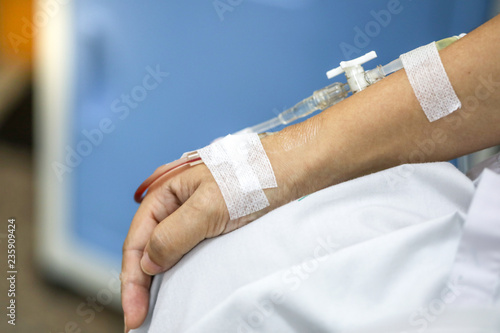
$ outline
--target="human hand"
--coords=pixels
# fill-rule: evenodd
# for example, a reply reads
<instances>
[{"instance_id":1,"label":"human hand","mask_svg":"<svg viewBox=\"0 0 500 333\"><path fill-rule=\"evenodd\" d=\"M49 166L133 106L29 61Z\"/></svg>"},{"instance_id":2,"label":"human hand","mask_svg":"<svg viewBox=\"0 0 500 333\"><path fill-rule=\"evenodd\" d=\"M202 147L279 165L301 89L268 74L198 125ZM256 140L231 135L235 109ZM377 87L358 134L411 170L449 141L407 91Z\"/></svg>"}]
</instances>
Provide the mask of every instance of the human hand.
<instances>
[{"instance_id":1,"label":"human hand","mask_svg":"<svg viewBox=\"0 0 500 333\"><path fill-rule=\"evenodd\" d=\"M293 178L288 171L291 164L289 159L284 158L282 149L274 149L274 144L279 143L278 136L274 138L269 137L262 141L272 165L278 182L278 188L264 190L271 206L261 211L230 221L228 211L220 191L208 168L204 165L199 165L177 172L153 184L134 217L123 247L122 274L122 299L126 328L136 328L140 326L147 315L149 300L149 292L152 276L167 270L177 263L182 257L204 239L211 238L234 230L252 221L273 209L297 197Z\"/></svg>"}]
</instances>

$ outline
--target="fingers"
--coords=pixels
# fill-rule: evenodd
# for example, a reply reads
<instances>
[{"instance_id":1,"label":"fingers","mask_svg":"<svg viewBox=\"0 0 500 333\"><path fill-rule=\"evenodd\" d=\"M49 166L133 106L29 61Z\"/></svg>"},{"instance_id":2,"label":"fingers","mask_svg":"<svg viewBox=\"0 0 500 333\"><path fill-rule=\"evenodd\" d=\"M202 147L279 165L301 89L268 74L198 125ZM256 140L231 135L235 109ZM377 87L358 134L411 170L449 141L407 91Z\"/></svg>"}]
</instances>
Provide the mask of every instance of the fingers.
<instances>
[{"instance_id":1,"label":"fingers","mask_svg":"<svg viewBox=\"0 0 500 333\"><path fill-rule=\"evenodd\" d=\"M214 200L214 191L217 196L221 196L209 172L203 168L193 168L184 172L182 177L175 178L152 187L135 215L123 247L122 276L122 304L124 312L126 329L140 327L147 315L149 302L149 290L151 282L151 275L157 274L170 268L186 253L208 236L213 236L222 233L225 223L229 220L223 199ZM199 187L202 182L210 184Z\"/></svg>"},{"instance_id":2,"label":"fingers","mask_svg":"<svg viewBox=\"0 0 500 333\"><path fill-rule=\"evenodd\" d=\"M140 263L145 248L155 228L161 220L178 207L176 199L171 196L164 197L161 202L156 195L148 195L134 217L128 234L123 247L122 272L121 276L122 304L125 316L125 325L129 328L136 328L140 326L146 317L149 303L149 289L151 282L151 277L144 273L141 268Z\"/></svg>"},{"instance_id":3,"label":"fingers","mask_svg":"<svg viewBox=\"0 0 500 333\"><path fill-rule=\"evenodd\" d=\"M141 264L143 271L151 275L157 274L170 268L182 258L182 256L188 252L209 235L212 236L212 230L216 229L216 234L221 234L224 228L226 217L224 213L225 207L213 201L213 193L202 188L197 190L183 205L164 220L155 228L147 245Z\"/></svg>"}]
</instances>

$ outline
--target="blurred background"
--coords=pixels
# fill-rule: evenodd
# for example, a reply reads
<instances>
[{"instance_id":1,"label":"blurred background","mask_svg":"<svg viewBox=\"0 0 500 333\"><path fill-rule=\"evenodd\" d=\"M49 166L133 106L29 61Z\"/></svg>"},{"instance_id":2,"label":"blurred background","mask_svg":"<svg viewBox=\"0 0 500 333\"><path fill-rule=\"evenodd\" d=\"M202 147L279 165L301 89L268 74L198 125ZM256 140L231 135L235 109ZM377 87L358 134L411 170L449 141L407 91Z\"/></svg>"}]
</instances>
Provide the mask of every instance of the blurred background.
<instances>
[{"instance_id":1,"label":"blurred background","mask_svg":"<svg viewBox=\"0 0 500 333\"><path fill-rule=\"evenodd\" d=\"M7 275L7 219L16 218L17 324L14 328L1 319L0 332L122 332L118 275L120 271L121 247L137 205L131 200L135 189L157 166L177 158L184 152L204 146L214 139L269 119L330 83L324 73L340 63L376 49L379 58L365 65L367 69L389 62L401 54L431 41L470 31L498 13L499 1L487 0L466 1L397 0L336 2L320 0L295 0L197 1L193 2L112 0L0 0L0 209L1 215L0 244L3 275ZM8 283L2 278L0 303L6 307Z\"/></svg>"}]
</instances>

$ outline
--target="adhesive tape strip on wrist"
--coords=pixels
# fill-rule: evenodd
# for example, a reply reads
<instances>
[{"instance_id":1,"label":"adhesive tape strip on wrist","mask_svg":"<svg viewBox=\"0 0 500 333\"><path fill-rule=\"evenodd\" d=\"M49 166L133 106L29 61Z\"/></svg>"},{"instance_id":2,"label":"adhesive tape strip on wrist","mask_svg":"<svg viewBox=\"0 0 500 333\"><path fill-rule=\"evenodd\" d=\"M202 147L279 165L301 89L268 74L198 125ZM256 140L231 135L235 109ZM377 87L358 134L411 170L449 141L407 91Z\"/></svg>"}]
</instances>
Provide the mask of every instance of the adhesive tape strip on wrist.
<instances>
[{"instance_id":1,"label":"adhesive tape strip on wrist","mask_svg":"<svg viewBox=\"0 0 500 333\"><path fill-rule=\"evenodd\" d=\"M456 94L453 88L443 65L436 46L434 42L421 47L400 56L402 62L413 90L422 108L428 119L432 122L446 116L461 107L461 103Z\"/></svg>"},{"instance_id":2,"label":"adhesive tape strip on wrist","mask_svg":"<svg viewBox=\"0 0 500 333\"><path fill-rule=\"evenodd\" d=\"M269 202L263 190L264 189L277 187L276 179L270 162L266 154L259 138L257 134L230 135L199 150L198 151L199 155L212 174L221 192L226 204L231 220L253 213L269 206Z\"/></svg>"}]
</instances>

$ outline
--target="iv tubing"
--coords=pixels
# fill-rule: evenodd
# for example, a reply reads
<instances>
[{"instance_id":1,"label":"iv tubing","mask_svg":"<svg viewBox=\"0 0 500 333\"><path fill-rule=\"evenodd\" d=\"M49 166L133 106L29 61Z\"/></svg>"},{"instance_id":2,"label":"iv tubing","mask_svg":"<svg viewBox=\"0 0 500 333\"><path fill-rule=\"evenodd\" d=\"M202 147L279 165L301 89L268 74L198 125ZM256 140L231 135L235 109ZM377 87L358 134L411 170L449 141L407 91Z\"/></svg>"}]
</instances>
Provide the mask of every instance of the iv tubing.
<instances>
[{"instance_id":1,"label":"iv tubing","mask_svg":"<svg viewBox=\"0 0 500 333\"><path fill-rule=\"evenodd\" d=\"M336 82L322 89L315 91L313 95L303 100L294 106L284 111L277 116L269 120L254 126L246 128L234 134L255 133L262 133L280 125L286 125L298 119L306 116L318 110L323 110L337 103L346 98L350 89L347 84Z\"/></svg>"},{"instance_id":2,"label":"iv tubing","mask_svg":"<svg viewBox=\"0 0 500 333\"><path fill-rule=\"evenodd\" d=\"M234 134L253 133L258 133L261 138L267 135L266 131L275 127L288 124L299 118L304 117L318 110L323 110L345 99L350 91L349 85L337 82L326 87L316 91L309 97L300 102L291 108L281 113L276 117L257 125L244 129ZM157 181L161 178L168 176L169 174L186 166L194 166L203 162L196 151L192 151L183 154L180 159L164 165L160 167L139 186L134 195L134 200L140 204L145 196L145 192ZM379 66L369 71L365 71L365 79L370 85L382 79L388 75L403 68L401 60L399 58L383 66ZM448 38L435 42L438 50L443 49L464 36L465 34Z\"/></svg>"},{"instance_id":3,"label":"iv tubing","mask_svg":"<svg viewBox=\"0 0 500 333\"><path fill-rule=\"evenodd\" d=\"M181 158L177 160L167 164L161 166L140 185L137 189L134 195L134 199L137 203L141 203L145 195L144 194L149 187L154 183L161 178L174 171L182 168L186 166L193 166L202 163L201 158L194 151L193 153L184 154Z\"/></svg>"},{"instance_id":4,"label":"iv tubing","mask_svg":"<svg viewBox=\"0 0 500 333\"><path fill-rule=\"evenodd\" d=\"M183 154L180 159L167 164L161 166L140 185L137 189L134 195L134 199L137 203L141 203L147 193L145 193L154 183L162 178L166 177L170 174L187 166L191 167L200 164L204 163L201 158L197 151L191 151ZM270 133L259 133L259 138L261 139L267 136Z\"/></svg>"}]
</instances>

